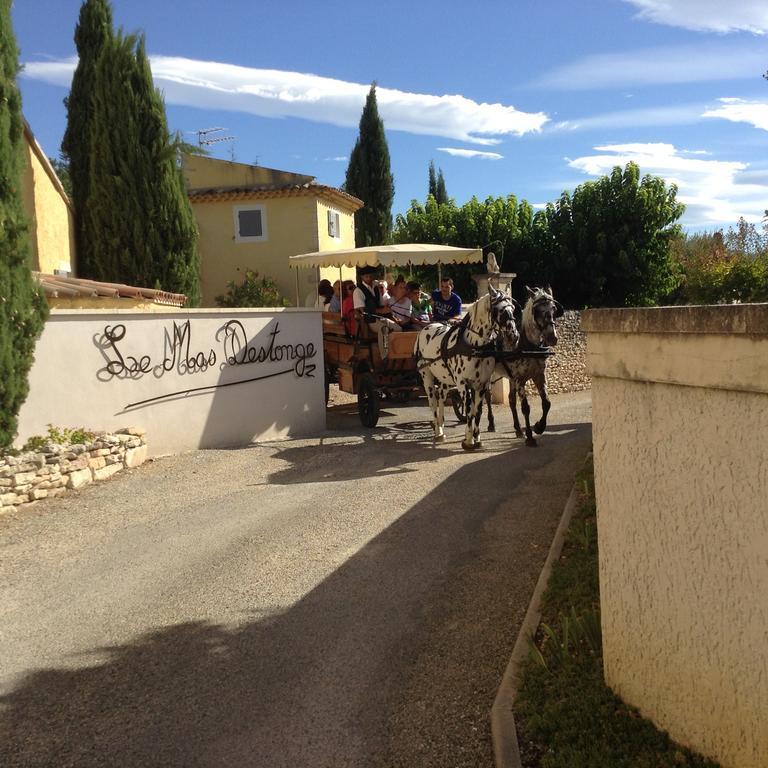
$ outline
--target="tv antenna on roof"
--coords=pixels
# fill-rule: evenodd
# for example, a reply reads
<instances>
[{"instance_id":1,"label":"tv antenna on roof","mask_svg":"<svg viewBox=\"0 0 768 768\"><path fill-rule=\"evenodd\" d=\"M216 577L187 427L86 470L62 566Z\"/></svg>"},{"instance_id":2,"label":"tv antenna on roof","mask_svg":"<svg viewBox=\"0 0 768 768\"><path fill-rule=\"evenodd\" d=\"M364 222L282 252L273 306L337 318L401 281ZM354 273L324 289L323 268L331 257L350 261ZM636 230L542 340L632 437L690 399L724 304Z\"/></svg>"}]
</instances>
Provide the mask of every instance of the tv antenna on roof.
<instances>
[{"instance_id":1,"label":"tv antenna on roof","mask_svg":"<svg viewBox=\"0 0 768 768\"><path fill-rule=\"evenodd\" d=\"M198 145L202 147L226 141L233 141L237 138L234 136L211 136L215 133L227 130L226 128L220 127L213 127L215 128L203 129L189 132L198 136Z\"/></svg>"}]
</instances>

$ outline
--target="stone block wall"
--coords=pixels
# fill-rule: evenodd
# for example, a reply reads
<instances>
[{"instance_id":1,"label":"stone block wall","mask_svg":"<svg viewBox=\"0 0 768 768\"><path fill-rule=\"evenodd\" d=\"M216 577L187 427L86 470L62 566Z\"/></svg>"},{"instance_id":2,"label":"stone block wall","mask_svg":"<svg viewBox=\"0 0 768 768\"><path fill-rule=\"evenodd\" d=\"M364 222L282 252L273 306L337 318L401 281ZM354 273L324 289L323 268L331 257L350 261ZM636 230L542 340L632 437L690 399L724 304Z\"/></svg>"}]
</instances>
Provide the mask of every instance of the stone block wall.
<instances>
[{"instance_id":1,"label":"stone block wall","mask_svg":"<svg viewBox=\"0 0 768 768\"><path fill-rule=\"evenodd\" d=\"M556 321L558 340L554 356L550 357L547 364L547 387L550 394L585 390L591 388L591 380L587 372L586 357L586 335L581 329L581 313L577 311L566 311L563 316Z\"/></svg>"},{"instance_id":2,"label":"stone block wall","mask_svg":"<svg viewBox=\"0 0 768 768\"><path fill-rule=\"evenodd\" d=\"M0 514L16 511L35 503L39 500L57 496L69 489L76 489L96 481L107 479L123 469L139 466L147 458L147 447L143 429L128 428L114 433L97 433L91 442L83 444L63 445L52 443L45 444L40 451L22 453L18 455L0 457Z\"/></svg>"}]
</instances>

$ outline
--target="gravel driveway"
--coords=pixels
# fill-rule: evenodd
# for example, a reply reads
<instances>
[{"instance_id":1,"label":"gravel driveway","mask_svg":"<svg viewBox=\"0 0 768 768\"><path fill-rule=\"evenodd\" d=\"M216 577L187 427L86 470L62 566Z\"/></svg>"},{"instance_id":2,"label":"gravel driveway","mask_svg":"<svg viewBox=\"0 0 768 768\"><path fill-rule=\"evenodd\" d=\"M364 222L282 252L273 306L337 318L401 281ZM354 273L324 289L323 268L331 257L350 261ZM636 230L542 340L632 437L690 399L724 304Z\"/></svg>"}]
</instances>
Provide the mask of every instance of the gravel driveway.
<instances>
[{"instance_id":1,"label":"gravel driveway","mask_svg":"<svg viewBox=\"0 0 768 768\"><path fill-rule=\"evenodd\" d=\"M336 404L329 412L329 428L323 437L162 458L97 485L0 520L0 762L1 766L250 766L306 768L353 766L492 766L488 713L571 485L590 445L590 393L554 396L549 430L535 450L510 437L510 419L499 406L496 435L484 435L485 450L471 455L460 450L461 430L451 426L446 444L432 446L424 403L386 408L377 430L362 430L353 404Z\"/></svg>"}]
</instances>

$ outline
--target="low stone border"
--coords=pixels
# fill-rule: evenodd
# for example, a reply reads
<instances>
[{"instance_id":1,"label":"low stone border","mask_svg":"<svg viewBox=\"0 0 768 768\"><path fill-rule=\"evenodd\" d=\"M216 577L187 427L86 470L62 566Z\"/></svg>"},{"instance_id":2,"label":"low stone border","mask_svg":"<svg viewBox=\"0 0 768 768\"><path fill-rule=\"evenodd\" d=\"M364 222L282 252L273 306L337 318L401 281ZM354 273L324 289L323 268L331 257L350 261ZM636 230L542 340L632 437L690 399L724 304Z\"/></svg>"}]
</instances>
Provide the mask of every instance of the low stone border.
<instances>
[{"instance_id":1,"label":"low stone border","mask_svg":"<svg viewBox=\"0 0 768 768\"><path fill-rule=\"evenodd\" d=\"M491 713L491 726L494 757L496 768L522 768L513 710L514 703L520 682L521 667L529 654L529 639L535 635L541 619L541 600L548 583L553 565L560 556L566 534L574 511L578 503L579 493L575 483L566 504L547 557L534 590L529 606L495 699Z\"/></svg>"},{"instance_id":2,"label":"low stone border","mask_svg":"<svg viewBox=\"0 0 768 768\"><path fill-rule=\"evenodd\" d=\"M93 482L107 479L123 469L139 466L148 457L144 430L140 428L128 428L114 433L97 433L92 442L85 444L61 445L48 442L40 452L28 452L15 456L0 457L0 514L18 511L42 499L58 496L68 489L77 489Z\"/></svg>"}]
</instances>

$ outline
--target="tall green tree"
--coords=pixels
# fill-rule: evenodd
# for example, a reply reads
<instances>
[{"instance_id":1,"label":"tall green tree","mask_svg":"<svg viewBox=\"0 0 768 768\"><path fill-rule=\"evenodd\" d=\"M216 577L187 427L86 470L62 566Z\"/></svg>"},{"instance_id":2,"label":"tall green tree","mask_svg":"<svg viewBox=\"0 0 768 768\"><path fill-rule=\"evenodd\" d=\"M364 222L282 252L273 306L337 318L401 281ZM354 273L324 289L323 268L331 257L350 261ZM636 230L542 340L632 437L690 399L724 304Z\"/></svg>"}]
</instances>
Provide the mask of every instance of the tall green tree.
<instances>
[{"instance_id":1,"label":"tall green tree","mask_svg":"<svg viewBox=\"0 0 768 768\"><path fill-rule=\"evenodd\" d=\"M435 196L436 201L439 206L448 202L448 198L446 186L442 169L440 167L438 174L436 183Z\"/></svg>"},{"instance_id":2,"label":"tall green tree","mask_svg":"<svg viewBox=\"0 0 768 768\"><path fill-rule=\"evenodd\" d=\"M366 205L355 214L355 239L357 247L384 244L390 241L392 229L392 218L391 209L394 196L394 180L390 167L390 157L383 124L378 112L375 82L370 88L360 120L358 137L351 153L344 187L346 191L362 200Z\"/></svg>"},{"instance_id":3,"label":"tall green tree","mask_svg":"<svg viewBox=\"0 0 768 768\"><path fill-rule=\"evenodd\" d=\"M437 197L437 179L436 170L434 165L434 161L430 160L428 172L428 196Z\"/></svg>"},{"instance_id":4,"label":"tall green tree","mask_svg":"<svg viewBox=\"0 0 768 768\"><path fill-rule=\"evenodd\" d=\"M428 197L432 196L439 206L446 203L448 199L445 182L442 169L436 172L434 161L430 160L428 175Z\"/></svg>"},{"instance_id":5,"label":"tall green tree","mask_svg":"<svg viewBox=\"0 0 768 768\"><path fill-rule=\"evenodd\" d=\"M94 114L94 98L96 90L96 66L104 48L113 36L113 23L112 10L109 0L85 0L81 7L74 38L79 58L73 77L70 92L65 101L67 112L67 125L61 147L64 163L68 164L72 187L72 200L75 217L75 230L78 272L85 277L95 278L99 271L95 261L92 245L85 233L82 213L90 196L91 130Z\"/></svg>"},{"instance_id":6,"label":"tall green tree","mask_svg":"<svg viewBox=\"0 0 768 768\"><path fill-rule=\"evenodd\" d=\"M23 159L23 127L20 96L16 81L18 69L18 51L12 27L10 10L11 0L0 0L0 223L0 354L0 448L8 447L16 436L18 412L28 393L27 375L32 363L35 342L42 328L48 310L42 291L33 279L30 270L30 251L21 194L21 175Z\"/></svg>"},{"instance_id":7,"label":"tall green tree","mask_svg":"<svg viewBox=\"0 0 768 768\"><path fill-rule=\"evenodd\" d=\"M199 259L196 246L196 226L178 162L176 144L169 136L162 97L154 86L143 37L117 33L105 45L96 67L91 130L91 154L88 197L81 212L86 237L93 252L95 278L161 288L167 291L187 294L191 306L199 303Z\"/></svg>"}]
</instances>

